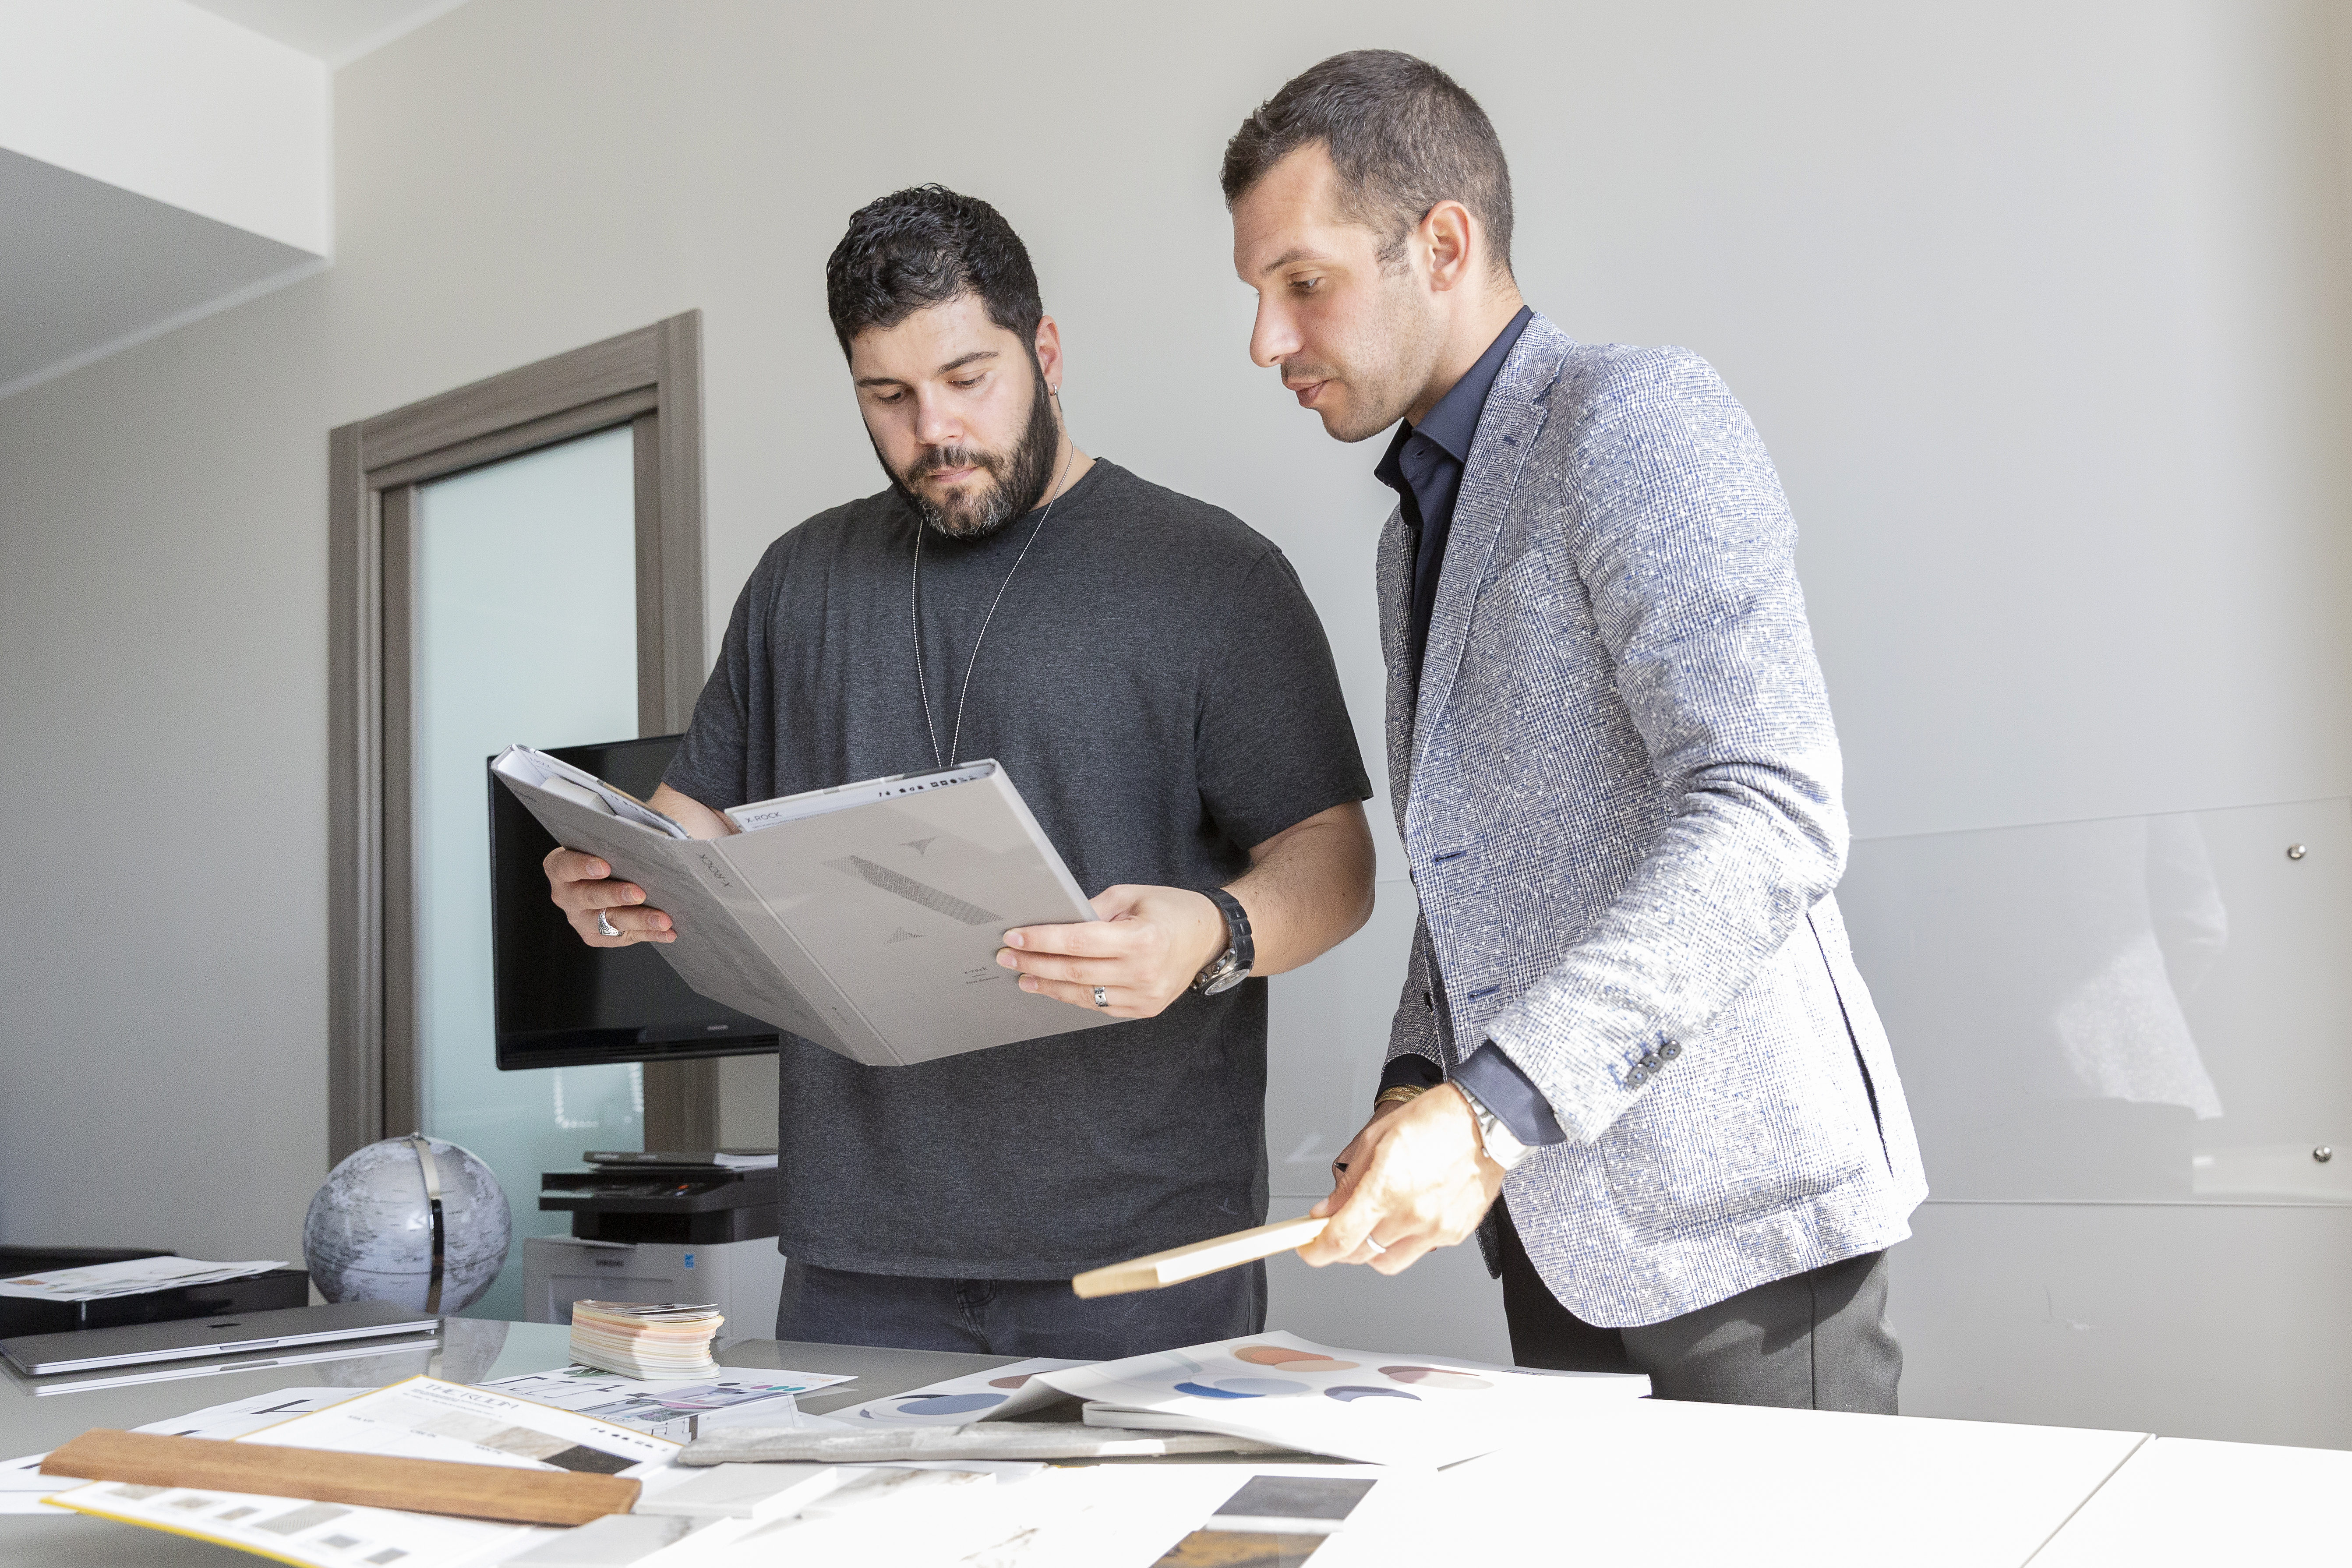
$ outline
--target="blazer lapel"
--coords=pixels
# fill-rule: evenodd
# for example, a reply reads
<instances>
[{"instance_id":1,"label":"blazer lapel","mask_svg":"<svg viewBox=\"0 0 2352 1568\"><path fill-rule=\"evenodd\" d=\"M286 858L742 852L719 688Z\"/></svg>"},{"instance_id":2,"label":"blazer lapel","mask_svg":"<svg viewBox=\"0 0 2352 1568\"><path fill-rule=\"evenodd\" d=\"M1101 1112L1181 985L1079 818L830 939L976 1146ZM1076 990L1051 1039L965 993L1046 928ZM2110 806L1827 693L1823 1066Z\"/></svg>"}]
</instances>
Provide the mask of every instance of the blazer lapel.
<instances>
[{"instance_id":1,"label":"blazer lapel","mask_svg":"<svg viewBox=\"0 0 2352 1568\"><path fill-rule=\"evenodd\" d=\"M1411 749L1413 708L1405 627L1409 608L1412 548L1400 507L1392 510L1381 531L1377 548L1375 583L1381 642L1386 675L1386 752L1388 766L1388 792L1401 835L1403 828L1405 805L1410 795Z\"/></svg>"},{"instance_id":2,"label":"blazer lapel","mask_svg":"<svg viewBox=\"0 0 2352 1568\"><path fill-rule=\"evenodd\" d=\"M1464 652L1478 592L1516 493L1521 467L1549 413L1548 398L1572 341L1538 312L1528 324L1488 395L1466 465L1446 546L1424 654L1420 692L1407 744L1409 781L1451 696ZM1393 689L1398 665L1392 654L1391 667ZM1400 831L1405 796L1399 793ZM1384 536L1383 567L1389 552Z\"/></svg>"}]
</instances>

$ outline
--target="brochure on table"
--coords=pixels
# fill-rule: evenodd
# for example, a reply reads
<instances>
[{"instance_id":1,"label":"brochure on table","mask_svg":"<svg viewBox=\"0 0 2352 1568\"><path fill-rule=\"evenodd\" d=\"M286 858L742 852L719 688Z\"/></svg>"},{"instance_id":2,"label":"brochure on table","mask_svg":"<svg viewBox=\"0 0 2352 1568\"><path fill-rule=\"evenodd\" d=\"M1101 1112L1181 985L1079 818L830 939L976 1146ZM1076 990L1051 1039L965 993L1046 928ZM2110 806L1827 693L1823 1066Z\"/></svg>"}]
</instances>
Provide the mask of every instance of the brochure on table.
<instances>
[{"instance_id":1,"label":"brochure on table","mask_svg":"<svg viewBox=\"0 0 2352 1568\"><path fill-rule=\"evenodd\" d=\"M1282 1331L1270 1332L1040 1374L1034 1381L1087 1401L1086 1420L1108 1426L1220 1432L1332 1457L1394 1466L1444 1466L1491 1451L1540 1424L1649 1393L1646 1377L1560 1378L1410 1355L1327 1348Z\"/></svg>"},{"instance_id":2,"label":"brochure on table","mask_svg":"<svg viewBox=\"0 0 2352 1568\"><path fill-rule=\"evenodd\" d=\"M1040 1373L1085 1366L1089 1363L1052 1358L1033 1358L979 1373L945 1380L919 1389L872 1400L824 1419L863 1429L888 1426L951 1426L1020 1413L1066 1396L1035 1380Z\"/></svg>"},{"instance_id":3,"label":"brochure on table","mask_svg":"<svg viewBox=\"0 0 2352 1568\"><path fill-rule=\"evenodd\" d=\"M476 1386L507 1396L541 1403L683 1444L709 1424L793 1425L797 1395L853 1380L849 1374L820 1374L786 1371L726 1369L720 1377L681 1381L652 1381L630 1378L577 1364L558 1371L513 1376Z\"/></svg>"}]
</instances>

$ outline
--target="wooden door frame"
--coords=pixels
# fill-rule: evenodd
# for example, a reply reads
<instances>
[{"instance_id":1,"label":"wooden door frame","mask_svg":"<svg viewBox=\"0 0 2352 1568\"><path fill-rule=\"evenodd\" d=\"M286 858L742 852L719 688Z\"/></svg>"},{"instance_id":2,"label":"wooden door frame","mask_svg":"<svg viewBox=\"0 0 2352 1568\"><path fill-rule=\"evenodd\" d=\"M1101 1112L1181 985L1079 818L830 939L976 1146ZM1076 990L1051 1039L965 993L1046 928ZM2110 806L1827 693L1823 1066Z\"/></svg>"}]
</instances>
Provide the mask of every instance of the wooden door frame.
<instances>
[{"instance_id":1,"label":"wooden door frame","mask_svg":"<svg viewBox=\"0 0 2352 1568\"><path fill-rule=\"evenodd\" d=\"M625 426L634 430L638 720L641 735L684 730L706 674L699 311L690 311L330 432L330 1161L339 1161L364 1144L415 1131L423 1121L415 997L411 698L412 531L418 485L562 441ZM648 1148L708 1146L716 1142L717 1099L715 1062L647 1063L645 1128Z\"/></svg>"}]
</instances>

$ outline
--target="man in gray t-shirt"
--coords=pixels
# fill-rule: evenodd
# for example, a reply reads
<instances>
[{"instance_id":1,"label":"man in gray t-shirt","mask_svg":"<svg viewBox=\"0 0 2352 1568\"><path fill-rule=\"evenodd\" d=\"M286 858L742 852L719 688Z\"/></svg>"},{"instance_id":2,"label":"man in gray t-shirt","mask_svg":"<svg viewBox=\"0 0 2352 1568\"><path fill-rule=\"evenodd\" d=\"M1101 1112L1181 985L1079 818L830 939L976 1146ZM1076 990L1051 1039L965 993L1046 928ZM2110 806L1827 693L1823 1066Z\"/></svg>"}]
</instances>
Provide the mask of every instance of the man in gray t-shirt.
<instances>
[{"instance_id":1,"label":"man in gray t-shirt","mask_svg":"<svg viewBox=\"0 0 2352 1568\"><path fill-rule=\"evenodd\" d=\"M1066 1281L1081 1269L1260 1223L1265 1219L1265 974L1303 964L1353 931L1370 910L1371 850L1360 804L1370 791L1320 625L1286 557L1234 517L1078 452L1059 418L1062 354L1020 240L986 204L928 186L883 198L857 214L828 268L829 304L889 489L815 515L772 544L734 605L721 657L654 803L701 835L728 831L721 810L748 801L988 756L1003 764L1104 921L1011 931L998 959L1030 988L1129 1022L903 1067L867 1068L793 1037L780 1054L780 1244L789 1259L778 1337L1094 1359L1256 1331L1264 1324L1263 1268L1234 1271L1154 1294L1078 1301ZM575 930L598 945L675 939L667 918L594 858L556 850L548 873ZM1219 987L1244 963L1258 977Z\"/></svg>"}]
</instances>

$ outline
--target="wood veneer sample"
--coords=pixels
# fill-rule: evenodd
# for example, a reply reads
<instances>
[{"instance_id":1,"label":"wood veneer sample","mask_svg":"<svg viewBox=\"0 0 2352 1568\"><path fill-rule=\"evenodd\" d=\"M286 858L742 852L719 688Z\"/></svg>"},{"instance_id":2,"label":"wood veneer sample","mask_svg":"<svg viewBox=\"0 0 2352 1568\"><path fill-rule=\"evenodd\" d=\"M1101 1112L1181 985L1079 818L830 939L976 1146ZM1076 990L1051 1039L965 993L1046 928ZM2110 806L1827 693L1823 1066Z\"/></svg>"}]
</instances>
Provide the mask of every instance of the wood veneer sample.
<instances>
[{"instance_id":1,"label":"wood veneer sample","mask_svg":"<svg viewBox=\"0 0 2352 1568\"><path fill-rule=\"evenodd\" d=\"M642 1490L638 1480L606 1474L559 1472L93 1428L52 1452L44 1459L41 1473L96 1480L205 1489L534 1524L571 1526L631 1510Z\"/></svg>"},{"instance_id":2,"label":"wood veneer sample","mask_svg":"<svg viewBox=\"0 0 2352 1568\"><path fill-rule=\"evenodd\" d=\"M1223 1236L1082 1273L1071 1279L1076 1295L1089 1298L1160 1289L1302 1247L1323 1233L1327 1219L1302 1216Z\"/></svg>"}]
</instances>

